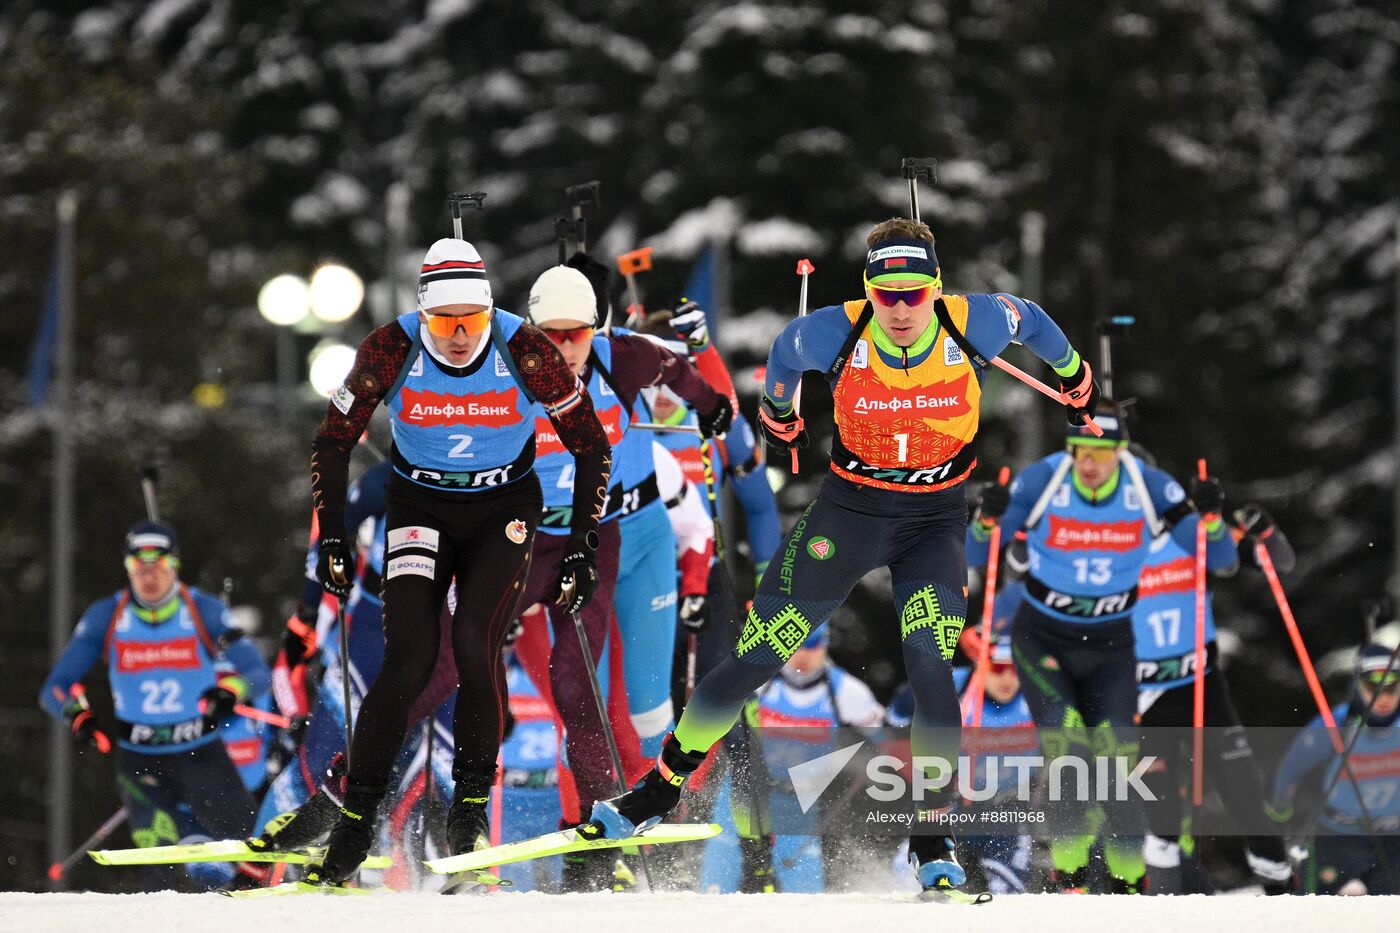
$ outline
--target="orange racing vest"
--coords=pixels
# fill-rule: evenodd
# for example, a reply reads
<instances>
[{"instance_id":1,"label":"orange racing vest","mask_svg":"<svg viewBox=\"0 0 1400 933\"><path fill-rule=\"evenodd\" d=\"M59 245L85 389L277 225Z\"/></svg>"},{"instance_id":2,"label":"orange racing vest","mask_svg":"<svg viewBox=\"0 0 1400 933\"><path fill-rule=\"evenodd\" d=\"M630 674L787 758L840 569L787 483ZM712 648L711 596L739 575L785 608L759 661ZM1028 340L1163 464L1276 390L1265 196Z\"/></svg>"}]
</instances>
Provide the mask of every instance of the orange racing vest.
<instances>
[{"instance_id":1,"label":"orange racing vest","mask_svg":"<svg viewBox=\"0 0 1400 933\"><path fill-rule=\"evenodd\" d=\"M907 369L888 365L876 350L871 331L875 325L873 317L865 325L833 387L836 432L832 450L831 470L849 481L881 489L910 492L930 492L945 489L965 480L977 463L973 443L979 424L981 389L973 364L948 333L937 333L925 360ZM965 333L969 307L965 296L947 294L942 299L954 326ZM866 300L847 301L843 308L853 328L858 325Z\"/></svg>"}]
</instances>

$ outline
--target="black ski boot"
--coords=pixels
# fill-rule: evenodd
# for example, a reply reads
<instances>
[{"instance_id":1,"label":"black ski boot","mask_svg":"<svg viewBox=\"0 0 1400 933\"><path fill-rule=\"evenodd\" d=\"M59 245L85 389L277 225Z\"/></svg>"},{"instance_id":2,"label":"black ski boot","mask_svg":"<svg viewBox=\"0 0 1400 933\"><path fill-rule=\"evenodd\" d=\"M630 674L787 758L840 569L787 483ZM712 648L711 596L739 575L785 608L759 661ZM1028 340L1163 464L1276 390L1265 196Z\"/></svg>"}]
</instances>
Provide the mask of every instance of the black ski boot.
<instances>
[{"instance_id":1,"label":"black ski boot","mask_svg":"<svg viewBox=\"0 0 1400 933\"><path fill-rule=\"evenodd\" d=\"M1055 888L1059 893L1074 894L1087 894L1089 885L1089 867L1086 865L1071 872L1058 869L1052 870L1052 877Z\"/></svg>"},{"instance_id":2,"label":"black ski boot","mask_svg":"<svg viewBox=\"0 0 1400 933\"><path fill-rule=\"evenodd\" d=\"M494 781L496 769L492 767L489 771L466 773L457 776L452 804L446 820L446 835L450 855L457 855L490 847L490 836L487 809L491 787Z\"/></svg>"},{"instance_id":3,"label":"black ski boot","mask_svg":"<svg viewBox=\"0 0 1400 933\"><path fill-rule=\"evenodd\" d=\"M286 852L315 844L334 828L340 816L340 805L328 795L318 791L297 809L280 814L267 823L261 835L248 841L251 848L262 851Z\"/></svg>"},{"instance_id":4,"label":"black ski boot","mask_svg":"<svg viewBox=\"0 0 1400 933\"><path fill-rule=\"evenodd\" d=\"M1108 883L1108 893L1119 895L1134 895L1147 893L1146 876L1144 875L1132 880L1125 879L1115 876L1110 876Z\"/></svg>"},{"instance_id":5,"label":"black ski boot","mask_svg":"<svg viewBox=\"0 0 1400 933\"><path fill-rule=\"evenodd\" d=\"M738 841L741 859L741 872L738 893L750 894L757 893L774 893L776 890L771 841L769 837L746 838L741 836Z\"/></svg>"},{"instance_id":6,"label":"black ski boot","mask_svg":"<svg viewBox=\"0 0 1400 933\"><path fill-rule=\"evenodd\" d=\"M386 791L385 786L371 787L351 786L341 807L339 820L331 832L326 853L320 862L308 866L307 881L314 884L338 885L353 875L368 854L375 838L378 807Z\"/></svg>"},{"instance_id":7,"label":"black ski boot","mask_svg":"<svg viewBox=\"0 0 1400 933\"><path fill-rule=\"evenodd\" d=\"M248 840L249 847L261 851L276 851L283 852L310 846L320 841L337 824L345 791L345 769L343 753L336 753L327 770L325 780L313 795L298 808L278 815L266 824L261 835Z\"/></svg>"},{"instance_id":8,"label":"black ski boot","mask_svg":"<svg viewBox=\"0 0 1400 933\"><path fill-rule=\"evenodd\" d=\"M626 838L644 831L661 822L678 804L684 782L704 761L707 752L684 752L673 735L667 735L656 764L627 793L594 804L589 823L580 831L609 838Z\"/></svg>"}]
</instances>

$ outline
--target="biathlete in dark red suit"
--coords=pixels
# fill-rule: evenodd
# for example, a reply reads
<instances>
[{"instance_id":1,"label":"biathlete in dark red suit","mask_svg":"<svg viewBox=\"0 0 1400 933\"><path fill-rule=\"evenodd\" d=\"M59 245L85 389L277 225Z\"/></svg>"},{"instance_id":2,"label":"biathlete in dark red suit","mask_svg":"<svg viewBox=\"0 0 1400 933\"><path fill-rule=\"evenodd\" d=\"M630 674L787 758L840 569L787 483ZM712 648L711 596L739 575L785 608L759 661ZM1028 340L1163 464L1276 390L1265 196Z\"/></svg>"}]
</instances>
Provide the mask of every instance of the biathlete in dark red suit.
<instances>
[{"instance_id":1,"label":"biathlete in dark red suit","mask_svg":"<svg viewBox=\"0 0 1400 933\"><path fill-rule=\"evenodd\" d=\"M641 389L664 384L700 411L700 427L705 436L726 431L734 412L727 398L715 392L686 359L646 337L624 332L599 330L607 296L598 297L587 275L568 264L547 269L531 287L527 315L559 349L572 373L585 384L611 444L616 450L632 421L631 411ZM568 761L576 781L581 812L589 813L595 800L612 795L616 790L609 752L572 619L560 606L545 607L554 632L549 669L550 690L565 728ZM535 566L528 577L524 606L544 600L555 583L550 568L567 549L579 475L576 461L548 422L541 420L536 440L539 457L537 465L545 506L535 545ZM596 598L581 612L595 666L605 646L617 577L620 540L617 520L637 506L621 487L613 487L599 531L598 568L601 576ZM571 264L590 265L588 257L576 256ZM664 658L652 659L659 666L670 658L668 643ZM663 687L669 684L663 670L657 676ZM650 458L649 444L642 453Z\"/></svg>"},{"instance_id":2,"label":"biathlete in dark red suit","mask_svg":"<svg viewBox=\"0 0 1400 933\"><path fill-rule=\"evenodd\" d=\"M312 482L321 533L318 576L327 590L343 599L350 589L353 557L346 541L345 502L349 454L378 404L385 403L391 416L393 473L388 486L383 585L385 652L381 673L361 705L353 736L346 796L324 860L307 873L312 882L335 884L354 872L373 843L377 809L404 738L410 711L432 675L439 646L439 611L454 576L458 587L452 640L460 684L455 714L455 790L446 830L453 853L470 850L487 831L486 804L497 761L507 702L506 674L499 651L523 595L543 499L534 469L537 413L542 409L577 463L571 526L551 596L572 613L581 610L598 584L594 558L610 469L610 446L586 390L542 331L493 305L490 286L478 250L463 240L441 239L425 255L418 292L419 308L372 332L361 344L346 383L334 392L313 443Z\"/></svg>"}]
</instances>

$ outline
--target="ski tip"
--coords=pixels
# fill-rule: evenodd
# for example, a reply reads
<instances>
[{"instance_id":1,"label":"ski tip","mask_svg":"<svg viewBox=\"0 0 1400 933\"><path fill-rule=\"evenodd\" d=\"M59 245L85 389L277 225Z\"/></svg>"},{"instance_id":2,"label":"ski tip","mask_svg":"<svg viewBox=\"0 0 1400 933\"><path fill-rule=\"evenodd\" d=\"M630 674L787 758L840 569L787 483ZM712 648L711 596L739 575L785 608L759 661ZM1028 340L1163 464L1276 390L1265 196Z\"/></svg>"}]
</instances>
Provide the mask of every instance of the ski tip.
<instances>
[{"instance_id":1,"label":"ski tip","mask_svg":"<svg viewBox=\"0 0 1400 933\"><path fill-rule=\"evenodd\" d=\"M87 854L94 862L100 865L108 865L107 850L89 850ZM50 869L50 877L54 877L52 866Z\"/></svg>"}]
</instances>

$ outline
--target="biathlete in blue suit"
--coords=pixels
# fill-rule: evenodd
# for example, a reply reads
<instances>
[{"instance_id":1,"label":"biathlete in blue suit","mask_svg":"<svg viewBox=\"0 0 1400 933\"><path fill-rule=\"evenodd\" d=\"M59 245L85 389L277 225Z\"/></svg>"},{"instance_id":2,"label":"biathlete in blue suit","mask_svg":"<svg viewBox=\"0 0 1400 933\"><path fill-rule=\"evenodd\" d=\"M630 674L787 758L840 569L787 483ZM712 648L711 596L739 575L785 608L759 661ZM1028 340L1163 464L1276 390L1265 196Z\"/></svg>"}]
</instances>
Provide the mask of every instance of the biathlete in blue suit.
<instances>
[{"instance_id":1,"label":"biathlete in blue suit","mask_svg":"<svg viewBox=\"0 0 1400 933\"><path fill-rule=\"evenodd\" d=\"M1033 463L1018 474L1009 489L991 484L984 490L981 507L967 534L968 563L986 564L991 528L1001 522L1003 544L1024 537L1028 552L1025 598L1013 622L1013 652L1023 689L1036 720L1047 759L1065 755L1138 757L1137 693L1132 612L1138 597L1138 578L1153 538L1164 529L1183 548L1194 552L1198 515L1181 484L1128 452L1126 422L1119 408L1106 400L1096 419L1105 433L1100 439L1078 425L1070 429L1066 450ZM1111 833L1104 846L1113 891L1140 892L1144 874L1141 804L1130 792L1123 801L1113 786L1097 790ZM1085 831L1052 841L1056 883L1068 891L1085 887L1092 838L1087 801L1068 801L1068 816ZM1208 546L1219 566L1230 568L1236 563L1234 542L1217 514L1207 523ZM1204 490L1213 480L1193 487L1208 502ZM1218 491L1209 503L1218 507Z\"/></svg>"},{"instance_id":2,"label":"biathlete in blue suit","mask_svg":"<svg viewBox=\"0 0 1400 933\"><path fill-rule=\"evenodd\" d=\"M213 838L238 838L252 829L254 804L220 738L219 721L233 715L235 706L267 691L269 670L256 650L230 622L227 608L214 596L179 582L179 548L174 530L164 523L145 521L134 526L124 539L128 587L91 605L83 614L72 638L41 688L38 701L46 713L69 724L76 742L107 752L115 740L119 791L126 808L134 842L140 847L176 844L183 837L200 833ZM88 703L80 681L99 660L107 666L117 722L100 724ZM159 868L145 873L152 889L169 886L172 876ZM240 883L256 881L263 873L257 866L242 866ZM221 677L219 665L232 667Z\"/></svg>"},{"instance_id":3,"label":"biathlete in blue suit","mask_svg":"<svg viewBox=\"0 0 1400 933\"><path fill-rule=\"evenodd\" d=\"M1186 730L1192 725L1194 712L1196 564L1194 552L1183 549L1177 539L1165 531L1154 539L1138 582L1138 600L1133 612L1142 736L1141 754L1159 762L1144 774L1143 782L1157 799L1143 802L1148 829L1144 850L1152 894L1182 893L1181 840L1183 790L1190 774L1190 749ZM1293 874L1282 839L1266 813L1263 776L1233 703L1218 654L1214 616L1208 578L1204 614L1206 665L1204 674L1205 778L1245 839L1247 864L1270 893L1284 893ZM1291 544L1265 511L1255 504L1235 511L1232 538L1238 541L1239 565L1256 566L1255 543L1262 542L1279 573L1289 572L1297 562ZM1212 494L1211 486L1195 490L1196 506L1219 512L1222 503L1202 500ZM1208 549L1208 576L1226 556L1218 549Z\"/></svg>"}]
</instances>

